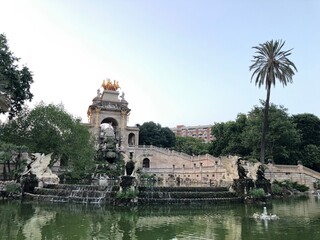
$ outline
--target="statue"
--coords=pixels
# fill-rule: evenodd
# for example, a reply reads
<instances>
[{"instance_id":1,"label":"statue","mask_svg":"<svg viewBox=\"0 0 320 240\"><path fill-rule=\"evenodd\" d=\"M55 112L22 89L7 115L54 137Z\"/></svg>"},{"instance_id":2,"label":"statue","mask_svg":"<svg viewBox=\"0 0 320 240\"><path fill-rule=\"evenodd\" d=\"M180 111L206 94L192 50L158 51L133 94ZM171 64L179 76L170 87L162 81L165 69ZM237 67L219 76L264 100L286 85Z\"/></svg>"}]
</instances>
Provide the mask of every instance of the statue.
<instances>
[{"instance_id":1,"label":"statue","mask_svg":"<svg viewBox=\"0 0 320 240\"><path fill-rule=\"evenodd\" d=\"M237 167L238 171L239 179L246 179L247 177L245 169L241 164L241 162L242 158L238 158L237 163Z\"/></svg>"},{"instance_id":2,"label":"statue","mask_svg":"<svg viewBox=\"0 0 320 240\"><path fill-rule=\"evenodd\" d=\"M120 97L123 102L125 99L125 93L123 91Z\"/></svg>"},{"instance_id":3,"label":"statue","mask_svg":"<svg viewBox=\"0 0 320 240\"><path fill-rule=\"evenodd\" d=\"M104 79L102 84L102 88L103 86L104 90L115 91L120 88L118 81L114 80L113 84L110 79L107 79L107 83Z\"/></svg>"},{"instance_id":4,"label":"statue","mask_svg":"<svg viewBox=\"0 0 320 240\"><path fill-rule=\"evenodd\" d=\"M39 187L43 187L44 185L53 184L58 184L59 182L59 178L55 173L54 175L49 167L48 167L50 163L52 153L47 155L42 154L38 153L34 153L29 161L29 163L26 168L22 176L24 176L30 173L36 176L37 182L38 180L38 185Z\"/></svg>"},{"instance_id":5,"label":"statue","mask_svg":"<svg viewBox=\"0 0 320 240\"><path fill-rule=\"evenodd\" d=\"M112 123L104 123L100 125L100 130L101 128L100 135L99 144L97 147L97 160L101 162L106 161L109 163L113 163L116 161L117 157L117 151L116 144L117 146L117 141L115 137L114 129L111 124Z\"/></svg>"},{"instance_id":6,"label":"statue","mask_svg":"<svg viewBox=\"0 0 320 240\"><path fill-rule=\"evenodd\" d=\"M265 174L265 172L266 166L261 164L258 167L256 174L257 178L257 181L256 179L255 184L256 188L263 188L266 193L271 193L271 185L270 180L266 179Z\"/></svg>"},{"instance_id":7,"label":"statue","mask_svg":"<svg viewBox=\"0 0 320 240\"><path fill-rule=\"evenodd\" d=\"M260 181L266 180L264 172L265 172L265 167L263 165L259 165L258 169L256 175L257 173L257 180Z\"/></svg>"},{"instance_id":8,"label":"statue","mask_svg":"<svg viewBox=\"0 0 320 240\"><path fill-rule=\"evenodd\" d=\"M253 180L249 177L247 175L246 169L241 165L241 161L243 160L241 157L237 159L237 167L239 179L234 179L233 185L233 189L239 194L244 196L247 195L254 186L254 184Z\"/></svg>"}]
</instances>

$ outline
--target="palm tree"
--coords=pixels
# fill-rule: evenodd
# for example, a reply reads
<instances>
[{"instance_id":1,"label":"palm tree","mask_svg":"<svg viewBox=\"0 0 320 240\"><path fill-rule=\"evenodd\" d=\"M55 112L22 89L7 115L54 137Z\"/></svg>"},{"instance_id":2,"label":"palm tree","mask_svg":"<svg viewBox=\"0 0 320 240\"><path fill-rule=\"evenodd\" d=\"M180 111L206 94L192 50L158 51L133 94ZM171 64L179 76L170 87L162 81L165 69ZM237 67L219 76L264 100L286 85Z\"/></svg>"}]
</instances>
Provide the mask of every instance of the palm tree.
<instances>
[{"instance_id":1,"label":"palm tree","mask_svg":"<svg viewBox=\"0 0 320 240\"><path fill-rule=\"evenodd\" d=\"M283 52L282 48L286 41L278 40L275 41L271 40L259 45L253 47L256 51L257 55L253 56L252 64L249 69L254 71L251 77L251 82L255 75L255 85L258 85L259 89L263 85L265 85L267 91L267 95L264 108L264 115L262 131L261 144L261 148L260 159L261 163L265 163L265 157L266 135L268 127L268 116L271 86L274 85L275 87L276 79L285 86L289 83L292 83L292 78L295 73L294 70L297 71L297 69L293 62L292 62L287 58L291 53L291 49Z\"/></svg>"}]
</instances>

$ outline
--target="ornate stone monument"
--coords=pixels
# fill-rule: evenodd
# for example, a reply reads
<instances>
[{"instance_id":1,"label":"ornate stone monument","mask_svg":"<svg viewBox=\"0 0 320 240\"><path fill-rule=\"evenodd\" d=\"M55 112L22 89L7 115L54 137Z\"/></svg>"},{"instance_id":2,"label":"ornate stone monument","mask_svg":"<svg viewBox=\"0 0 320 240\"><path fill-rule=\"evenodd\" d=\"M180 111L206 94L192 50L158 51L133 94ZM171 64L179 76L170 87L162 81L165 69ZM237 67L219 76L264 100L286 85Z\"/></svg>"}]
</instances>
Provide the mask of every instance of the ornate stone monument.
<instances>
[{"instance_id":1,"label":"ornate stone monument","mask_svg":"<svg viewBox=\"0 0 320 240\"><path fill-rule=\"evenodd\" d=\"M59 178L55 173L54 175L49 167L49 166L51 159L51 155L53 154L49 154L47 155L38 153L34 153L27 161L27 165L25 170L23 174L22 172L22 177L25 178L29 176L34 176L36 181L38 182L38 187L42 187L47 185L58 184L59 184Z\"/></svg>"},{"instance_id":2,"label":"ornate stone monument","mask_svg":"<svg viewBox=\"0 0 320 240\"><path fill-rule=\"evenodd\" d=\"M123 186L132 185L135 177L130 172L130 168L134 169L134 164L133 160L135 152L135 147L138 143L139 129L138 127L131 127L127 126L129 116L131 109L128 108L128 103L125 99L124 93L122 90L121 96L119 91L120 87L118 81L114 80L113 82L109 79L103 81L102 86L103 89L102 93L98 89L97 94L88 109L89 127L97 142L97 159L98 163L96 169L98 174L94 174L95 178L107 175L107 177L118 178L120 177L120 182ZM127 169L125 174L123 168ZM124 159L124 163L120 161ZM107 174L100 174L104 172Z\"/></svg>"},{"instance_id":3,"label":"ornate stone monument","mask_svg":"<svg viewBox=\"0 0 320 240\"><path fill-rule=\"evenodd\" d=\"M134 152L134 146L138 144L139 131L139 127L131 127L127 126L128 120L129 115L131 110L128 106L128 102L125 100L125 96L122 90L121 96L119 91L120 87L118 81L114 80L113 82L109 79L104 80L102 84L103 92L101 93L99 88L96 96L92 101L92 103L89 107L87 112L90 130L95 137L98 144L101 144L103 140L101 136L104 130L101 126L104 124L108 124L112 127L115 139L117 146L122 151L128 155L132 155Z\"/></svg>"}]
</instances>

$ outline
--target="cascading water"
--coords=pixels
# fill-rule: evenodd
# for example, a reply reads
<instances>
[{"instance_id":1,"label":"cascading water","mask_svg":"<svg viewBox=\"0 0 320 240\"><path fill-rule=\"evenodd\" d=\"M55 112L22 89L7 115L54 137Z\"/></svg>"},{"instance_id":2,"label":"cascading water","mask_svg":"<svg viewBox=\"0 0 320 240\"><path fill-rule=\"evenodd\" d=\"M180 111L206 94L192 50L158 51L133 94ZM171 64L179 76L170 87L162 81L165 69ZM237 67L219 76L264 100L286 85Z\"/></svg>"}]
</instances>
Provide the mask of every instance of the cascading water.
<instances>
[{"instance_id":1,"label":"cascading water","mask_svg":"<svg viewBox=\"0 0 320 240\"><path fill-rule=\"evenodd\" d=\"M37 188L34 192L33 197L39 200L55 202L63 203L64 202L76 203L89 204L102 204L108 201L110 201L113 188L113 183L107 186L89 185L74 185L60 184L62 185L49 186L46 188ZM30 193L29 196L33 196Z\"/></svg>"}]
</instances>

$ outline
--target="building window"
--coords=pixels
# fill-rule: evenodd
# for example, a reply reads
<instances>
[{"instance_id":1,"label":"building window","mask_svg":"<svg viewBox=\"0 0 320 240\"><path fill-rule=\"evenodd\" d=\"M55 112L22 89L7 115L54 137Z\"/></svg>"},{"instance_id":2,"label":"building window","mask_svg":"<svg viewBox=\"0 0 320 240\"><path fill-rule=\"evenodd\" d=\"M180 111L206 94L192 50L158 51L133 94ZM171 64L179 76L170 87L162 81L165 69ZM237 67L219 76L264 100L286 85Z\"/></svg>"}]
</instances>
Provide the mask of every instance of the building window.
<instances>
[{"instance_id":1,"label":"building window","mask_svg":"<svg viewBox=\"0 0 320 240\"><path fill-rule=\"evenodd\" d=\"M128 136L128 145L131 146L135 146L135 134L134 133L130 133Z\"/></svg>"},{"instance_id":2,"label":"building window","mask_svg":"<svg viewBox=\"0 0 320 240\"><path fill-rule=\"evenodd\" d=\"M150 168L150 160L148 158L144 158L146 159L143 159L143 164L142 162L143 168Z\"/></svg>"}]
</instances>

